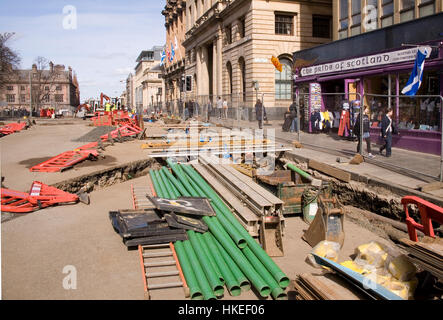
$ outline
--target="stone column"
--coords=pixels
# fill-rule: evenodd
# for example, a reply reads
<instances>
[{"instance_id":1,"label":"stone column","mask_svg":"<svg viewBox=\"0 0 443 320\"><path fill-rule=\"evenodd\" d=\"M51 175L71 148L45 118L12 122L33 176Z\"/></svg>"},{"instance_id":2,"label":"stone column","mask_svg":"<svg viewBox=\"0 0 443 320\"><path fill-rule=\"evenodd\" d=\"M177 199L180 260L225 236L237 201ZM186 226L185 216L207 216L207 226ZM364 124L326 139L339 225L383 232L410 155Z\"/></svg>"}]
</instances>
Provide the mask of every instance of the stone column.
<instances>
[{"instance_id":1,"label":"stone column","mask_svg":"<svg viewBox=\"0 0 443 320\"><path fill-rule=\"evenodd\" d=\"M197 86L195 89L195 95L199 95L201 91L201 53L201 49L202 48L198 47L195 49L196 59L196 72L197 82Z\"/></svg>"},{"instance_id":2,"label":"stone column","mask_svg":"<svg viewBox=\"0 0 443 320\"><path fill-rule=\"evenodd\" d=\"M217 67L217 91L218 95L222 95L223 93L222 80L223 79L222 74L223 70L222 59L222 33L221 26L219 26L218 32L216 40L217 40L217 57L216 61Z\"/></svg>"},{"instance_id":3,"label":"stone column","mask_svg":"<svg viewBox=\"0 0 443 320\"><path fill-rule=\"evenodd\" d=\"M217 46L218 42L216 37L213 41L213 55L212 70L213 96L216 97L216 96L221 95L221 93L218 89L218 84L217 86L218 80L217 75L219 74L217 73L222 71L218 71L217 64L217 56L218 58L217 51Z\"/></svg>"}]
</instances>

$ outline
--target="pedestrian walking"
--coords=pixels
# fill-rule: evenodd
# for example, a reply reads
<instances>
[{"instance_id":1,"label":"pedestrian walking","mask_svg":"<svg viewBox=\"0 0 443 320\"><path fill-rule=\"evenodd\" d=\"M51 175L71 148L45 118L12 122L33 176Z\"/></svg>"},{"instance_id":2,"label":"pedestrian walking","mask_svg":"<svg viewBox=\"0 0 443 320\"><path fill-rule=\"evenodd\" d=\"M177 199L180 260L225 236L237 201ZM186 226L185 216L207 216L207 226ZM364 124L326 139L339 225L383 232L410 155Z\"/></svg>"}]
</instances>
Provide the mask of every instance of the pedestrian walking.
<instances>
[{"instance_id":1,"label":"pedestrian walking","mask_svg":"<svg viewBox=\"0 0 443 320\"><path fill-rule=\"evenodd\" d=\"M258 122L259 128L260 129L262 129L263 125L263 121L266 117L266 113L265 108L263 104L260 99L257 99L257 101L255 105L256 118Z\"/></svg>"},{"instance_id":2,"label":"pedestrian walking","mask_svg":"<svg viewBox=\"0 0 443 320\"><path fill-rule=\"evenodd\" d=\"M216 105L217 103L218 118L221 119L222 115L223 102L220 96L219 96Z\"/></svg>"},{"instance_id":3,"label":"pedestrian walking","mask_svg":"<svg viewBox=\"0 0 443 320\"><path fill-rule=\"evenodd\" d=\"M210 120L212 109L212 104L210 100L209 99L207 106L207 122L211 121Z\"/></svg>"},{"instance_id":4,"label":"pedestrian walking","mask_svg":"<svg viewBox=\"0 0 443 320\"><path fill-rule=\"evenodd\" d=\"M363 119L363 133L362 138L366 143L367 148L368 156L371 159L375 157L371 152L370 126L369 111L369 110L368 106L364 108ZM357 152L360 153L362 147L360 143L360 117L359 115L354 126L353 132L355 133L358 139Z\"/></svg>"},{"instance_id":5,"label":"pedestrian walking","mask_svg":"<svg viewBox=\"0 0 443 320\"><path fill-rule=\"evenodd\" d=\"M228 103L226 99L224 99L223 102L223 110L224 118L227 119L228 117Z\"/></svg>"},{"instance_id":6,"label":"pedestrian walking","mask_svg":"<svg viewBox=\"0 0 443 320\"><path fill-rule=\"evenodd\" d=\"M386 149L386 157L391 157L392 137L393 134L397 134L398 133L394 125L392 118L393 112L392 108L389 108L386 113L382 120L381 127L381 135L384 141L384 145L379 149L381 155L384 149Z\"/></svg>"}]
</instances>

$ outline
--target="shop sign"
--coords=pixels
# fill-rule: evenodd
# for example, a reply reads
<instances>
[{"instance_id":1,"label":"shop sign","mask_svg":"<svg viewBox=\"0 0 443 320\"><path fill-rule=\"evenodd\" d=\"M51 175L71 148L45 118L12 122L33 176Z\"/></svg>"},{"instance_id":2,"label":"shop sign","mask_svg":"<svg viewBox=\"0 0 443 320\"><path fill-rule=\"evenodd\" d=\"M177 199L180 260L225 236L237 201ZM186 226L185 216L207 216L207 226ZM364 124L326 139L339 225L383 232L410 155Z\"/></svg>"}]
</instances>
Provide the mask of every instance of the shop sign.
<instances>
[{"instance_id":1,"label":"shop sign","mask_svg":"<svg viewBox=\"0 0 443 320\"><path fill-rule=\"evenodd\" d=\"M303 68L301 71L301 76L310 76L329 73L333 73L337 72L371 67L384 65L403 62L415 60L418 49L417 47L413 48L384 53L376 54L368 56L334 62ZM428 51L432 50L429 46Z\"/></svg>"}]
</instances>

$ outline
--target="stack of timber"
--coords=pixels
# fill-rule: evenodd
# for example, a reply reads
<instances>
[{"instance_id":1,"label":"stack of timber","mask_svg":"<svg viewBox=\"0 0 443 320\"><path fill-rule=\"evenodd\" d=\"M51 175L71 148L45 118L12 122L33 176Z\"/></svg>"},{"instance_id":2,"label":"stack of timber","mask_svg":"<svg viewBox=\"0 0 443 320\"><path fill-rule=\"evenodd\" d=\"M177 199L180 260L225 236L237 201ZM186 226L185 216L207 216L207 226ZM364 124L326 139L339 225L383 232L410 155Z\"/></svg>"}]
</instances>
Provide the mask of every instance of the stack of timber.
<instances>
[{"instance_id":1,"label":"stack of timber","mask_svg":"<svg viewBox=\"0 0 443 320\"><path fill-rule=\"evenodd\" d=\"M303 274L301 275L297 275L295 280L292 283L295 294L295 299L298 300L362 300L364 297L348 288L344 282L340 279L331 274L327 276L308 274Z\"/></svg>"},{"instance_id":2,"label":"stack of timber","mask_svg":"<svg viewBox=\"0 0 443 320\"><path fill-rule=\"evenodd\" d=\"M420 242L415 242L405 238L400 240L400 246L408 252L408 256L412 262L418 266L422 269L427 271L433 275L441 281L443 281L443 241L440 239L434 239L426 237Z\"/></svg>"}]
</instances>

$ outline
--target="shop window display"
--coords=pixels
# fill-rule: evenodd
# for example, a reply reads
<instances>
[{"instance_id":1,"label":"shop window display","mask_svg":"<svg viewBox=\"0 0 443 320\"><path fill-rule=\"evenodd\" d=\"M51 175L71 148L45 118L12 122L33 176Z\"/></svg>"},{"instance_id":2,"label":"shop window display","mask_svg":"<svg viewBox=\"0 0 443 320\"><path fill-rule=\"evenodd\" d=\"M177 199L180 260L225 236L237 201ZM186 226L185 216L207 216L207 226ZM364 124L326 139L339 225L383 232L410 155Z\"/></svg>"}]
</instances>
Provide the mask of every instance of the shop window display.
<instances>
[{"instance_id":1,"label":"shop window display","mask_svg":"<svg viewBox=\"0 0 443 320\"><path fill-rule=\"evenodd\" d=\"M399 119L398 128L400 129L413 130L440 131L441 98L399 98ZM421 87L417 93L417 95L439 95L439 83L437 75L431 72L425 72L423 76L423 81ZM410 75L401 73L399 82L402 89L405 86Z\"/></svg>"}]
</instances>

